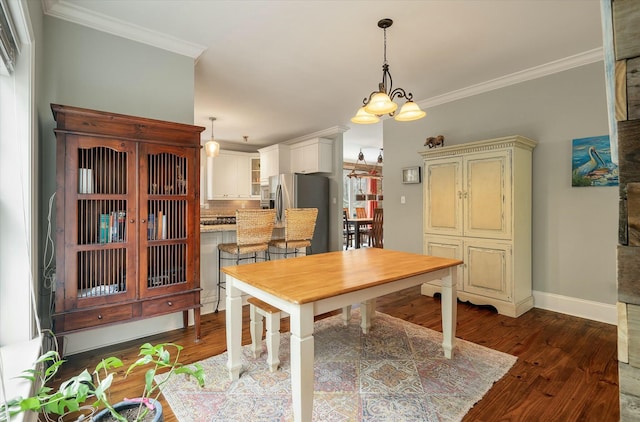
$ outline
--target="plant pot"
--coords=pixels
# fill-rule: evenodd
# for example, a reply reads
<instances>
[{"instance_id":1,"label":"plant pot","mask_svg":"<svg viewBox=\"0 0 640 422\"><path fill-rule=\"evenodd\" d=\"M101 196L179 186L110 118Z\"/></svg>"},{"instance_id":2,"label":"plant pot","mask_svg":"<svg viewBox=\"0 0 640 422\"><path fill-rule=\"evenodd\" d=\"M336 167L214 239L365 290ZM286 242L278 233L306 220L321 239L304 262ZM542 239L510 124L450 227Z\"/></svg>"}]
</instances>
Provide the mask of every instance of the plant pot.
<instances>
[{"instance_id":1,"label":"plant pot","mask_svg":"<svg viewBox=\"0 0 640 422\"><path fill-rule=\"evenodd\" d=\"M142 404L138 401L124 401L117 403L113 406L116 411L127 418L128 421L134 421L137 414L137 409ZM153 410L149 410L149 411L142 420L146 422L163 422L164 420L162 406L157 400L149 399L149 401L153 406ZM103 409L92 418L92 422L106 422L115 420L108 409ZM128 416L124 413L128 411L133 412L132 416L126 417Z\"/></svg>"},{"instance_id":2,"label":"plant pot","mask_svg":"<svg viewBox=\"0 0 640 422\"><path fill-rule=\"evenodd\" d=\"M76 411L71 411L64 414L60 416L56 419L52 419L48 414L44 413L44 420L48 422L74 422L79 421L90 420L94 414L97 409L92 406L82 406Z\"/></svg>"}]
</instances>

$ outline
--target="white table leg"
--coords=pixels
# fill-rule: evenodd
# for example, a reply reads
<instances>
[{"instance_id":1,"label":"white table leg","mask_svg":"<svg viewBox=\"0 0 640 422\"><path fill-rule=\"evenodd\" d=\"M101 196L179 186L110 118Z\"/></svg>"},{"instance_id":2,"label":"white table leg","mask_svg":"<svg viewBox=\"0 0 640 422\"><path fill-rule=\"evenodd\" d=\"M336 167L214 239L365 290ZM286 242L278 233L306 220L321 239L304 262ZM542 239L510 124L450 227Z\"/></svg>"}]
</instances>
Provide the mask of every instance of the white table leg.
<instances>
[{"instance_id":1,"label":"white table leg","mask_svg":"<svg viewBox=\"0 0 640 422\"><path fill-rule=\"evenodd\" d=\"M455 346L455 338L457 314L457 304L456 300L457 296L456 290L457 282L457 267L449 268L449 274L441 279L442 283L441 299L443 334L443 349L445 357L451 359L453 356L453 350Z\"/></svg>"},{"instance_id":2,"label":"white table leg","mask_svg":"<svg viewBox=\"0 0 640 422\"><path fill-rule=\"evenodd\" d=\"M361 327L363 334L367 334L371 327L371 323L373 316L375 313L375 307L376 303L375 299L371 299L361 303L360 308L361 306Z\"/></svg>"},{"instance_id":3,"label":"white table leg","mask_svg":"<svg viewBox=\"0 0 640 422\"><path fill-rule=\"evenodd\" d=\"M349 323L351 318L351 305L348 305L342 308L342 318L343 324L344 326L348 326Z\"/></svg>"},{"instance_id":4,"label":"white table leg","mask_svg":"<svg viewBox=\"0 0 640 422\"><path fill-rule=\"evenodd\" d=\"M227 366L231 380L235 380L239 378L241 367L241 357L242 315L242 302L241 291L233 286L234 278L225 274L226 280L226 336L228 356Z\"/></svg>"},{"instance_id":5,"label":"white table leg","mask_svg":"<svg viewBox=\"0 0 640 422\"><path fill-rule=\"evenodd\" d=\"M298 306L290 315L290 322L291 336L290 340L291 354L291 371L292 393L294 420L296 422L310 422L312 419L314 384L314 339L313 335L314 321L314 308L313 303Z\"/></svg>"},{"instance_id":6,"label":"white table leg","mask_svg":"<svg viewBox=\"0 0 640 422\"><path fill-rule=\"evenodd\" d=\"M267 362L271 372L275 372L280 364L279 356L280 336L280 323L281 315L279 311L274 313L267 313L266 319L267 323L266 341L268 353Z\"/></svg>"}]
</instances>

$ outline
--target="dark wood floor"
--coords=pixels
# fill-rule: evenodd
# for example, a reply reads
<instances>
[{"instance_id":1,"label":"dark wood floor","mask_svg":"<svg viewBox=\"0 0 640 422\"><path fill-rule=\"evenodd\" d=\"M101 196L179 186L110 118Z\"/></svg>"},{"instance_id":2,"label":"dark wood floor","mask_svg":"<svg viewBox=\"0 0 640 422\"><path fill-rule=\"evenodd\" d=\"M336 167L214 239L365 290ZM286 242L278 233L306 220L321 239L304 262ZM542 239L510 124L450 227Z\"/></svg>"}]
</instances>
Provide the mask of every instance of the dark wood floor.
<instances>
[{"instance_id":1,"label":"dark wood floor","mask_svg":"<svg viewBox=\"0 0 640 422\"><path fill-rule=\"evenodd\" d=\"M617 335L615 326L542 310L534 309L515 319L499 315L491 308L458 303L457 337L517 356L518 360L510 370L465 417L464 421L590 421L605 422L619 420L618 374L616 354ZM61 379L79 372L86 367L93 368L100 357L115 355L123 359L127 367L136 357L139 345L146 341L153 343L169 341L185 346L181 359L185 363L194 362L225 351L225 313L203 315L201 343L194 344L193 328L173 331L139 340L67 357L68 361L61 373ZM411 288L398 293L379 298L377 310L441 332L440 299L421 296L418 288ZM123 397L139 397L142 374L118 383L112 390L112 401L118 401ZM167 422L177 421L169 407L164 403ZM248 323L244 323L243 343L249 343ZM286 319L281 329L289 329ZM249 314L245 308L245 321Z\"/></svg>"}]
</instances>

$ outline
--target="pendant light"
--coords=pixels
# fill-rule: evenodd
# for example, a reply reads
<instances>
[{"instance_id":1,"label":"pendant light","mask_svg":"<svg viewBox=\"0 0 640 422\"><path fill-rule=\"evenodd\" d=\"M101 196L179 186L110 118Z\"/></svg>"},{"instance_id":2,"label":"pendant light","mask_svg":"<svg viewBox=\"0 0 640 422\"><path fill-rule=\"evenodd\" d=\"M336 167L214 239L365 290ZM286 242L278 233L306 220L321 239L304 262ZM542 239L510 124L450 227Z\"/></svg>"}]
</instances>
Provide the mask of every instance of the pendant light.
<instances>
[{"instance_id":1,"label":"pendant light","mask_svg":"<svg viewBox=\"0 0 640 422\"><path fill-rule=\"evenodd\" d=\"M208 117L211 122L211 140L205 143L204 147L206 155L209 157L216 157L218 156L220 151L220 147L219 143L214 140L213 126L213 122L217 119L214 117Z\"/></svg>"},{"instance_id":2,"label":"pendant light","mask_svg":"<svg viewBox=\"0 0 640 422\"><path fill-rule=\"evenodd\" d=\"M402 88L393 88L392 80L386 55L386 29L390 27L393 23L392 19L386 18L378 21L378 27L384 30L384 57L382 69L383 71L382 81L379 85L378 91L372 92L369 96L364 98L362 107L360 107L357 113L351 120L355 124L368 124L377 123L381 115L388 114L398 121L411 121L423 118L426 114L413 100L413 93L408 93ZM394 114L399 106L392 100L396 97L406 99L406 103L401 108L398 114Z\"/></svg>"}]
</instances>

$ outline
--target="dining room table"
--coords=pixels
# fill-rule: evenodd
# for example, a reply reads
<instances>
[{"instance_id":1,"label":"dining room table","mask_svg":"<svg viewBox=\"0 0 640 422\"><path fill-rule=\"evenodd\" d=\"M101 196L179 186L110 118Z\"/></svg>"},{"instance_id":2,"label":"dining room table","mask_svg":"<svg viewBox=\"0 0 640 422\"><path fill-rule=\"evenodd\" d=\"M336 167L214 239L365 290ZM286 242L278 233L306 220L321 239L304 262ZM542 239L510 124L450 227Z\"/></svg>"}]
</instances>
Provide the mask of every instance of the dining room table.
<instances>
[{"instance_id":1,"label":"dining room table","mask_svg":"<svg viewBox=\"0 0 640 422\"><path fill-rule=\"evenodd\" d=\"M366 217L356 218L354 217L347 220L348 224L353 224L354 230L354 248L358 249L361 247L360 232L361 227L370 227L373 222L373 218Z\"/></svg>"},{"instance_id":2,"label":"dining room table","mask_svg":"<svg viewBox=\"0 0 640 422\"><path fill-rule=\"evenodd\" d=\"M463 263L459 260L377 248L360 248L312 255L301 257L225 267L221 269L226 275L226 337L228 357L227 366L231 380L237 380L242 372L241 356L243 292L248 294L290 314L290 347L291 387L294 422L312 421L314 385L314 317L331 311L348 308L353 304L360 304L362 329L365 334L375 321L375 298L428 282L439 280L442 286L441 305L443 340L442 344L444 356L450 359L453 355L455 343L457 266Z\"/></svg>"}]
</instances>

